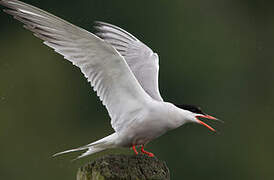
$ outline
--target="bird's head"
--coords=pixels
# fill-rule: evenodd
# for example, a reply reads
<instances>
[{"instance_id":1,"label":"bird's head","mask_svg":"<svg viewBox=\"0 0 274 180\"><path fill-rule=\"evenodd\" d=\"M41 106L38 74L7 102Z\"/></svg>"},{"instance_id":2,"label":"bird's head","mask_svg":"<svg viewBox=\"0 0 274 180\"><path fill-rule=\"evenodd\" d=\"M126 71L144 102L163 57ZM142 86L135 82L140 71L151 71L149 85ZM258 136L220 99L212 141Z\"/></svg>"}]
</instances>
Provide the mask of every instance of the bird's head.
<instances>
[{"instance_id":1,"label":"bird's head","mask_svg":"<svg viewBox=\"0 0 274 180\"><path fill-rule=\"evenodd\" d=\"M178 107L188 112L187 119L191 122L198 123L206 127L211 130L211 131L216 132L215 129L214 129L210 126L201 120L199 119L202 118L213 120L218 120L218 119L214 117L204 113L201 109L201 108L194 105L188 105L184 104L186 105L175 105Z\"/></svg>"}]
</instances>

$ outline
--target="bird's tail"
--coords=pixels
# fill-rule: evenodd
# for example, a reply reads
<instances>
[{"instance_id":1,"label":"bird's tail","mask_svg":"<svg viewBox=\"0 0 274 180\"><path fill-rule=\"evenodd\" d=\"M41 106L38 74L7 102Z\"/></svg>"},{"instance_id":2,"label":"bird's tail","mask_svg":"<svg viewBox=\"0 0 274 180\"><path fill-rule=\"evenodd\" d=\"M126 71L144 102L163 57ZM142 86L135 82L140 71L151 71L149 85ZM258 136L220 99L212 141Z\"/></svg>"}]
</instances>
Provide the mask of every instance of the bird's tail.
<instances>
[{"instance_id":1,"label":"bird's tail","mask_svg":"<svg viewBox=\"0 0 274 180\"><path fill-rule=\"evenodd\" d=\"M97 141L81 147L73 149L68 150L54 154L53 157L55 157L64 154L72 152L80 151L84 150L88 150L81 155L79 156L74 160L82 158L91 154L102 151L106 149L113 148L115 147L115 140L117 136L117 134L115 133L112 134L104 138Z\"/></svg>"}]
</instances>

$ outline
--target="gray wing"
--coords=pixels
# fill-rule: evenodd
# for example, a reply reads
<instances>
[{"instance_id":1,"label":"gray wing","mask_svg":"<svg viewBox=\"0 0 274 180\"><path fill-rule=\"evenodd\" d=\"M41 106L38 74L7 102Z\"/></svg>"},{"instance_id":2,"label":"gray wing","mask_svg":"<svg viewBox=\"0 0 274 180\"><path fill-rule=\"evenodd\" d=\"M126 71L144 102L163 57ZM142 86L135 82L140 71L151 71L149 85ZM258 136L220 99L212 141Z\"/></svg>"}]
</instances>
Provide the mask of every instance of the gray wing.
<instances>
[{"instance_id":1,"label":"gray wing","mask_svg":"<svg viewBox=\"0 0 274 180\"><path fill-rule=\"evenodd\" d=\"M155 53L147 46L132 35L124 30L116 26L107 23L96 21L95 27L98 31L97 35L113 46L125 59L131 70L137 79L144 90L154 99L159 101L163 101L159 91L158 84L159 63L159 59L157 54Z\"/></svg>"},{"instance_id":2,"label":"gray wing","mask_svg":"<svg viewBox=\"0 0 274 180\"><path fill-rule=\"evenodd\" d=\"M151 99L142 88L131 71L123 57L109 44L95 35L87 31L42 10L22 2L15 0L1 0L0 4L11 9L3 11L11 15L16 19L24 23L24 27L35 33L33 34L43 40L45 44L52 48L57 52L62 55L68 60L81 69L82 72L91 84L102 102L106 107L111 118L112 127L117 131L123 128L130 118L130 114L138 109Z\"/></svg>"}]
</instances>

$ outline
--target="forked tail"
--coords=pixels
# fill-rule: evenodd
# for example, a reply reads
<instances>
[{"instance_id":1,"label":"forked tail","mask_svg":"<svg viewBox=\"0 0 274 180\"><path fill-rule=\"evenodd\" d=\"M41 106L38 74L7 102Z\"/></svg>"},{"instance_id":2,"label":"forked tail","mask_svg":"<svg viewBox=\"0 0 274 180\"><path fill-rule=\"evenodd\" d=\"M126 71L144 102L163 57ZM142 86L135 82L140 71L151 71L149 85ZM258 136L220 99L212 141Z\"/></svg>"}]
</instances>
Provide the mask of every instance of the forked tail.
<instances>
[{"instance_id":1,"label":"forked tail","mask_svg":"<svg viewBox=\"0 0 274 180\"><path fill-rule=\"evenodd\" d=\"M81 155L79 156L74 160L82 158L89 155L94 154L94 153L102 151L106 149L113 148L115 147L115 140L117 136L117 134L115 133L112 134L104 138L97 141L81 147L73 149L68 150L54 154L53 157L55 157L64 154L72 152L80 151L88 149L88 150Z\"/></svg>"}]
</instances>

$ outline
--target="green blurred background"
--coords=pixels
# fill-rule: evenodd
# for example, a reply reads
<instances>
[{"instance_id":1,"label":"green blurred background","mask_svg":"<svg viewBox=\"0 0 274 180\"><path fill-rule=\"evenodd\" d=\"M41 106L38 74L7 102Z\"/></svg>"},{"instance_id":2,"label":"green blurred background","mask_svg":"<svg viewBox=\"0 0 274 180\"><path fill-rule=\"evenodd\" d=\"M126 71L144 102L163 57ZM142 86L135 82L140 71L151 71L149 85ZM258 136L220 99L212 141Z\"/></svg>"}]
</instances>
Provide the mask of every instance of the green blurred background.
<instances>
[{"instance_id":1,"label":"green blurred background","mask_svg":"<svg viewBox=\"0 0 274 180\"><path fill-rule=\"evenodd\" d=\"M166 161L170 169L172 179L205 180L248 180L273 179L274 146L273 137L274 68L274 2L263 0L175 0L171 1L161 0L118 1L98 0L49 0L45 1L23 0L26 2L39 7L65 19L88 30L92 30L93 20L99 20L109 22L124 28L152 48L160 57L160 90L164 100L180 104L186 103L200 105L204 111L225 121L225 124L210 124L220 131L220 135L214 135L205 128L196 124L189 124L172 131L150 143L146 149L155 153L158 158ZM37 179L41 180L58 179L74 180L77 168L91 160L106 153L133 153L129 150L111 150L91 156L72 163L70 161L77 153L53 159L51 155L57 152L87 144L112 133L109 118L105 109L78 68L73 65L44 45L14 19L1 12L0 17L0 162L0 179L19 180Z\"/></svg>"}]
</instances>

